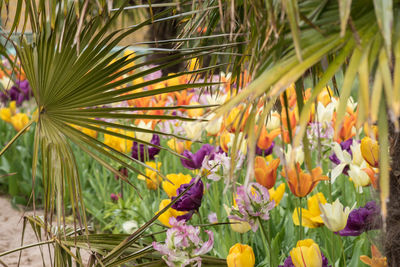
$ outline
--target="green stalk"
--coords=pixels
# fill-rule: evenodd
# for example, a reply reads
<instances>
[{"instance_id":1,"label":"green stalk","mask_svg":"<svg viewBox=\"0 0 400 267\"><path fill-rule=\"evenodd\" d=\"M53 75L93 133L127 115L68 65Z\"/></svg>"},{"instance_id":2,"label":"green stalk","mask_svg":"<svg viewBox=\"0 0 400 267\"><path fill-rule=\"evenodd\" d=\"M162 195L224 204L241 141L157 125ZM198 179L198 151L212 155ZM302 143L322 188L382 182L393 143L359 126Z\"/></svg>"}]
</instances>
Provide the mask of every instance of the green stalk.
<instances>
[{"instance_id":1,"label":"green stalk","mask_svg":"<svg viewBox=\"0 0 400 267\"><path fill-rule=\"evenodd\" d=\"M269 266L273 267L272 255L271 240L270 242L269 232L267 233L264 228L262 222L262 221L259 217L258 219L259 223L262 234L263 235L261 235L264 247L264 248L268 248L269 252L269 261L270 265Z\"/></svg>"},{"instance_id":2,"label":"green stalk","mask_svg":"<svg viewBox=\"0 0 400 267\"><path fill-rule=\"evenodd\" d=\"M347 266L346 262L346 258L344 250L342 238L339 236L341 250L343 259L344 266Z\"/></svg>"},{"instance_id":3,"label":"green stalk","mask_svg":"<svg viewBox=\"0 0 400 267\"><path fill-rule=\"evenodd\" d=\"M299 217L299 227L300 225L299 232L299 240L302 240L303 238L303 231L304 229L302 223L302 197L299 197L298 215Z\"/></svg>"}]
</instances>

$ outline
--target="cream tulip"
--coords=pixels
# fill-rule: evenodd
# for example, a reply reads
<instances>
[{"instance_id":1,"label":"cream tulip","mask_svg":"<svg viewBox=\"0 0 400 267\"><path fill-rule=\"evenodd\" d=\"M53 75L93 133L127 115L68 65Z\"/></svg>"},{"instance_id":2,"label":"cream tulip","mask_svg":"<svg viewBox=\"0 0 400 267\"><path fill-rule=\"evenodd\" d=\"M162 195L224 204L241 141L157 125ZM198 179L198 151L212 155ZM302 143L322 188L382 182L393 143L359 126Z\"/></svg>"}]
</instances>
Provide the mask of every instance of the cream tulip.
<instances>
[{"instance_id":1,"label":"cream tulip","mask_svg":"<svg viewBox=\"0 0 400 267\"><path fill-rule=\"evenodd\" d=\"M324 204L320 204L320 209L322 213L321 215L320 215L326 227L330 230L334 232L337 232L345 228L349 214L351 210L350 208L346 207L344 208L342 204L340 203L339 199L336 199L332 204L328 203Z\"/></svg>"}]
</instances>

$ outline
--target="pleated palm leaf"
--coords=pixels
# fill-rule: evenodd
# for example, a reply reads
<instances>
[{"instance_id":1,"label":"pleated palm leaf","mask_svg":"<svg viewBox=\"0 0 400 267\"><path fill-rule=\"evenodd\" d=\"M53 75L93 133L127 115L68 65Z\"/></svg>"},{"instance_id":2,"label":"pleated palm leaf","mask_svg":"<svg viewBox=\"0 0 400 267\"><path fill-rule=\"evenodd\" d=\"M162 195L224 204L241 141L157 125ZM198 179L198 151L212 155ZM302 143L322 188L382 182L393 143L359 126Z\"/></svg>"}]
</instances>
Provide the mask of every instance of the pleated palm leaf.
<instances>
[{"instance_id":1,"label":"pleated palm leaf","mask_svg":"<svg viewBox=\"0 0 400 267\"><path fill-rule=\"evenodd\" d=\"M117 164L146 177L141 171L141 167L151 168L143 163L80 131L77 126L140 144L166 149L137 138L128 132L169 135L162 132L140 128L132 125L131 121L139 119L154 120L195 120L190 118L168 115L145 115L142 111L176 109L184 107L124 107L113 105L122 101L131 100L194 88L201 88L214 85L214 83L197 83L183 84L145 91L138 89L184 75L194 75L211 70L216 66L190 71L184 71L176 74L146 81L140 78L172 65L199 57L219 49L224 49L224 46L201 47L197 49L187 49L178 54L169 55L168 50L162 58L146 61L147 54L131 54L119 57L124 48L117 48L120 41L147 25L172 18L190 16L193 12L177 14L176 7L169 8L136 25L109 32L111 26L124 9L110 10L105 7L94 15L88 11L89 0L81 4L68 1L53 2L39 1L38 6L34 2L22 0L18 2L17 12L10 34L23 22L30 21L32 30L32 42L27 41L22 35L19 44L14 44L17 55L32 89L37 109L32 119L0 152L0 157L29 127L34 127L35 135L33 147L32 178L35 184L38 160L41 156L43 182L45 194L45 216L43 221L39 222L33 217L29 219L37 223L34 229L41 228L55 246L54 262L56 266L71 266L71 256L80 264L79 255L71 252L70 248L77 245L67 238L67 226L62 224L64 213L64 200L69 193L73 216L76 220L74 234L85 234L85 248L101 251L102 257L96 257L96 264L111 266L134 260L148 266L154 257L161 264L160 256L146 256L147 262L140 259L154 250L149 246L135 245L150 225L156 220L160 213L131 235L119 240L112 235L106 236L99 243L93 242L88 230L84 205L77 166L73 151L77 146L120 178L134 187L130 181L113 166ZM54 211L57 216L57 228L55 232L50 230ZM126 250L133 246L137 248L127 259ZM25 6L25 17L21 18L22 2ZM214 258L215 265L225 262ZM144 71L141 66L154 65ZM173 200L163 211L167 210L174 202ZM122 133L109 129L122 129ZM171 154L179 155L168 149ZM194 106L185 108L200 108Z\"/></svg>"},{"instance_id":2,"label":"pleated palm leaf","mask_svg":"<svg viewBox=\"0 0 400 267\"><path fill-rule=\"evenodd\" d=\"M395 172L399 168L397 163L392 163L391 179L389 179L390 164L389 155L389 127L391 137L392 155L398 155L394 146L398 143L395 132L399 131L400 102L400 23L398 19L400 12L400 1L394 0L381 1L311 0L298 1L294 0L274 1L224 1L210 0L209 5L219 5L219 9L213 11L215 19L211 21L204 21L202 25L211 31L216 28L230 34L232 41L247 40L246 44L239 47L242 57L236 57L232 75L239 77L244 69L249 70L253 78L252 82L238 94L217 110L217 116L222 116L239 104L247 103L248 108L254 107L259 103L263 104L263 113L259 117L252 111L248 116L240 116L247 119L243 136L247 136L251 151L250 156L254 155L257 138L261 129L256 134L253 126L265 124L267 116L281 95L287 99L286 90L292 83L296 83L296 92L300 115L299 120L300 129L293 137L292 144L297 147L303 140L307 167L311 168L310 154L305 135L312 107L319 93L331 82L336 87L336 75L343 73L344 79L341 88L334 88L340 97L335 128L337 132L341 127L349 98L352 94L356 96L359 107L357 123L358 128L365 122L379 127L380 160L379 187L383 218L387 218L388 233L399 235L399 227L394 218L398 213L397 194L399 188ZM304 102L304 82L306 78L311 78L313 85L311 96ZM392 259L399 255L397 248L389 245L389 253ZM247 177L250 180L254 160L250 159ZM391 210L392 217L388 213L387 202ZM287 103L281 108L287 110ZM240 143L237 137L234 142ZM355 86L356 79L360 83ZM191 33L187 31L182 35Z\"/></svg>"}]
</instances>

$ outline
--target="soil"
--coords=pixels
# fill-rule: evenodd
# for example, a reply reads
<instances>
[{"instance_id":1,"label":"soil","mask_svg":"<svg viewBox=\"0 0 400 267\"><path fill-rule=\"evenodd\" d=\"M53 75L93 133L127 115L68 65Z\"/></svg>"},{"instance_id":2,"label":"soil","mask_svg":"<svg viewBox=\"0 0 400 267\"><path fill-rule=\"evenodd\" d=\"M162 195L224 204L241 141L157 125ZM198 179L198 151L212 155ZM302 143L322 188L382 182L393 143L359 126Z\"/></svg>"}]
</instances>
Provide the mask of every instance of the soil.
<instances>
[{"instance_id":1,"label":"soil","mask_svg":"<svg viewBox=\"0 0 400 267\"><path fill-rule=\"evenodd\" d=\"M8 198L4 196L0 196L0 254L6 251L17 248L21 246L21 235L23 227L23 219L24 213L22 209L18 210L12 207ZM27 267L35 267L44 266L39 247L37 246L22 251L20 266ZM15 252L0 258L0 266L17 266L20 252ZM33 244L38 242L32 229L29 224L27 224L24 239L24 245ZM45 266L51 266L49 258L48 246L42 246L43 256L45 262ZM40 215L41 211L36 211L36 215ZM30 211L25 214L34 214Z\"/></svg>"}]
</instances>

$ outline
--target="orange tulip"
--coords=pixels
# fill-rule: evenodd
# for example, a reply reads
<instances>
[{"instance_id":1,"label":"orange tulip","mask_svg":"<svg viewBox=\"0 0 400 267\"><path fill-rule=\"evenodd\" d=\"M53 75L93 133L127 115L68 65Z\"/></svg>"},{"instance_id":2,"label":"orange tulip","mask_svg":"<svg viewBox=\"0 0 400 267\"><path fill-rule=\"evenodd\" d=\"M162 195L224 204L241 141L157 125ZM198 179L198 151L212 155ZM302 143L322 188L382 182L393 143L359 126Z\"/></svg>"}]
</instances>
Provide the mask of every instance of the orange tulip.
<instances>
[{"instance_id":1,"label":"orange tulip","mask_svg":"<svg viewBox=\"0 0 400 267\"><path fill-rule=\"evenodd\" d=\"M193 93L189 94L188 94L186 90L178 92L174 92L175 98L176 96L177 104L178 106L185 105L189 105L190 101L194 95Z\"/></svg>"},{"instance_id":2,"label":"orange tulip","mask_svg":"<svg viewBox=\"0 0 400 267\"><path fill-rule=\"evenodd\" d=\"M297 121L297 117L296 112L297 114L297 109L291 110L289 108L288 112L288 115L287 113L285 108L283 108L281 114L281 118L282 124L286 130L287 129L288 129L288 116L289 114L290 128L293 129L296 127Z\"/></svg>"},{"instance_id":3,"label":"orange tulip","mask_svg":"<svg viewBox=\"0 0 400 267\"><path fill-rule=\"evenodd\" d=\"M305 197L315 188L319 181L326 180L330 179L326 176L322 176L322 169L319 167L312 169L311 174L303 172L300 167L300 163L296 163L296 168L292 168L287 171L287 174L284 169L281 174L288 179L288 184L289 188L294 195L298 197Z\"/></svg>"},{"instance_id":4,"label":"orange tulip","mask_svg":"<svg viewBox=\"0 0 400 267\"><path fill-rule=\"evenodd\" d=\"M360 260L367 265L371 266L372 267L386 267L388 266L387 262L387 258L383 256L376 246L372 244L371 248L371 252L372 256L371 258L365 255L360 256Z\"/></svg>"},{"instance_id":5,"label":"orange tulip","mask_svg":"<svg viewBox=\"0 0 400 267\"><path fill-rule=\"evenodd\" d=\"M332 102L331 98L333 97L333 93L330 87L328 86L327 86L318 94L317 98L318 102L321 102L325 107L330 103Z\"/></svg>"},{"instance_id":6,"label":"orange tulip","mask_svg":"<svg viewBox=\"0 0 400 267\"><path fill-rule=\"evenodd\" d=\"M286 90L286 93L288 101L288 104L290 108L294 107L295 106L297 102L295 86L293 82ZM280 96L280 99L282 107L285 106L284 97L284 93L283 92Z\"/></svg>"},{"instance_id":7,"label":"orange tulip","mask_svg":"<svg viewBox=\"0 0 400 267\"><path fill-rule=\"evenodd\" d=\"M343 119L343 124L336 137L335 138L335 142L336 140L339 144L340 143L343 141L345 141L351 138L355 135L355 131L354 133L353 128L355 126L357 119L357 114L355 113L350 115L345 116L344 121ZM333 118L335 124L336 118L336 117Z\"/></svg>"},{"instance_id":8,"label":"orange tulip","mask_svg":"<svg viewBox=\"0 0 400 267\"><path fill-rule=\"evenodd\" d=\"M280 163L280 159L279 158L275 159L267 165L266 162L265 158L258 156L255 159L255 177L257 182L262 185L268 189L271 189L275 184L277 176L277 169Z\"/></svg>"},{"instance_id":9,"label":"orange tulip","mask_svg":"<svg viewBox=\"0 0 400 267\"><path fill-rule=\"evenodd\" d=\"M220 145L224 152L228 153L229 149L228 145L230 141L231 136L229 132L225 131L223 131L220 136Z\"/></svg>"},{"instance_id":10,"label":"orange tulip","mask_svg":"<svg viewBox=\"0 0 400 267\"><path fill-rule=\"evenodd\" d=\"M271 145L273 141L280 133L281 132L280 129L276 129L269 132L269 134L267 130L264 125L261 131L261 133L257 143L257 145L259 148L264 150L269 148Z\"/></svg>"}]
</instances>

